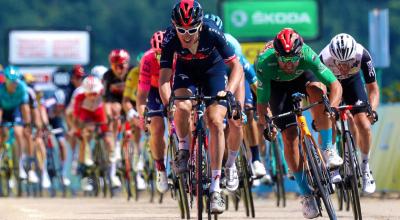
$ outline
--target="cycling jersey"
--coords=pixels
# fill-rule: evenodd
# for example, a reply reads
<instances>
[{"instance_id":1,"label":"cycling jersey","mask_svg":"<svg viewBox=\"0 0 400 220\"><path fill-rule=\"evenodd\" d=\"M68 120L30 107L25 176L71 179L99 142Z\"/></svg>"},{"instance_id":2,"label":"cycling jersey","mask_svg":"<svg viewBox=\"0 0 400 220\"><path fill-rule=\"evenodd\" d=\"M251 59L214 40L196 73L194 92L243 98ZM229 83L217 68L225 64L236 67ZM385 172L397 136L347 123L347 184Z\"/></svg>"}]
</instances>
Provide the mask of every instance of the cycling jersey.
<instances>
[{"instance_id":1,"label":"cycling jersey","mask_svg":"<svg viewBox=\"0 0 400 220\"><path fill-rule=\"evenodd\" d=\"M294 74L288 74L283 71L279 67L274 48L269 48L259 55L256 60L256 69L258 81L257 96L257 103L261 103L265 104L269 101L271 93L271 81L281 82L285 82L294 80L302 75L305 71L310 71L316 76L319 81L328 86L337 79L333 74L320 60L317 55L308 45L304 44L301 51L301 57L299 61L299 64Z\"/></svg>"},{"instance_id":2,"label":"cycling jersey","mask_svg":"<svg viewBox=\"0 0 400 220\"><path fill-rule=\"evenodd\" d=\"M43 101L43 103L47 111L47 112L49 119L57 117L57 108L61 108L64 107L65 103L65 96L64 92L60 89L57 89L51 96Z\"/></svg>"},{"instance_id":3,"label":"cycling jersey","mask_svg":"<svg viewBox=\"0 0 400 220\"><path fill-rule=\"evenodd\" d=\"M187 69L201 69L204 75L204 70L207 70L220 61L229 62L237 57L231 47L227 46L227 42L224 35L212 21L204 20L199 35L197 52L194 54L187 49L182 47L179 39L178 38L176 30L173 25L166 29L162 45L162 53L160 63L160 68L172 68L174 55L176 52L177 56L177 70L181 65Z\"/></svg>"},{"instance_id":4,"label":"cycling jersey","mask_svg":"<svg viewBox=\"0 0 400 220\"><path fill-rule=\"evenodd\" d=\"M139 86L140 90L149 91L151 86L152 87L158 88L158 83L160 66L156 56L156 52L154 50L150 49L150 50L146 51L142 58L140 63L139 80Z\"/></svg>"},{"instance_id":5,"label":"cycling jersey","mask_svg":"<svg viewBox=\"0 0 400 220\"><path fill-rule=\"evenodd\" d=\"M337 78L337 79L341 80L349 78L357 74L362 70L364 77L365 82L368 84L376 81L376 77L375 70L373 64L372 59L368 51L360 44L356 44L356 55L354 59L348 61L351 66L350 72L346 73L341 72L337 65L337 63L330 53L329 48L329 44L324 48L319 55L320 59L326 66L330 68Z\"/></svg>"},{"instance_id":6,"label":"cycling jersey","mask_svg":"<svg viewBox=\"0 0 400 220\"><path fill-rule=\"evenodd\" d=\"M117 102L121 103L122 101L125 86L125 82L128 76L128 73L135 67L129 67L128 71L125 75L120 78L113 73L112 69L110 69L104 74L103 78L103 82L105 85L105 101L108 102Z\"/></svg>"},{"instance_id":7,"label":"cycling jersey","mask_svg":"<svg viewBox=\"0 0 400 220\"><path fill-rule=\"evenodd\" d=\"M234 49L236 56L239 57L240 62L243 67L244 72L246 81L251 85L257 82L257 79L256 74L254 68L244 56L242 53L242 49L240 44L237 40L237 39L232 36L232 35L225 33L225 37L230 46Z\"/></svg>"},{"instance_id":8,"label":"cycling jersey","mask_svg":"<svg viewBox=\"0 0 400 220\"><path fill-rule=\"evenodd\" d=\"M84 92L77 94L74 99L74 108L73 115L82 122L88 123L86 122L102 123L101 128L102 132L107 132L108 128L106 124L107 118L104 109L103 102L103 98L99 95L95 100L91 100L87 98L86 99L86 95Z\"/></svg>"},{"instance_id":9,"label":"cycling jersey","mask_svg":"<svg viewBox=\"0 0 400 220\"><path fill-rule=\"evenodd\" d=\"M139 67L134 67L129 71L125 81L125 86L123 94L123 97L129 97L131 101L136 101L137 95L137 90L139 82Z\"/></svg>"},{"instance_id":10,"label":"cycling jersey","mask_svg":"<svg viewBox=\"0 0 400 220\"><path fill-rule=\"evenodd\" d=\"M77 88L73 91L73 92L71 96L71 100L68 105L66 109L66 113L68 114L73 112L74 104L75 101L74 101L78 93L79 94L84 93L84 90L82 86L81 86Z\"/></svg>"},{"instance_id":11,"label":"cycling jersey","mask_svg":"<svg viewBox=\"0 0 400 220\"><path fill-rule=\"evenodd\" d=\"M14 93L9 93L6 88L6 84L0 84L0 109L8 110L12 110L17 108L21 106L20 105L29 103L29 98L27 86L24 81L18 81L17 84L18 82L16 89Z\"/></svg>"},{"instance_id":12,"label":"cycling jersey","mask_svg":"<svg viewBox=\"0 0 400 220\"><path fill-rule=\"evenodd\" d=\"M34 109L38 107L38 103L36 93L32 87L28 86L27 85L27 89L29 98L29 102L28 102L31 109Z\"/></svg>"}]
</instances>

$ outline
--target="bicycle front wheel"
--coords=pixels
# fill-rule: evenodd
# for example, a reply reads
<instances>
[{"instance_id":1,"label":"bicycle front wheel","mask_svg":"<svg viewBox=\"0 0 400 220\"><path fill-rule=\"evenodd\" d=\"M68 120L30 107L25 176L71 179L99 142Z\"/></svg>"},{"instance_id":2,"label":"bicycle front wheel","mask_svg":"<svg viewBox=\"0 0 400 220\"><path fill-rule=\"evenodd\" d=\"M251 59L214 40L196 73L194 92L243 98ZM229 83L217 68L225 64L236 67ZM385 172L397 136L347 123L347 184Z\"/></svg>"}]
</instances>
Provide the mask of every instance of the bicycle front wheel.
<instances>
[{"instance_id":1,"label":"bicycle front wheel","mask_svg":"<svg viewBox=\"0 0 400 220\"><path fill-rule=\"evenodd\" d=\"M346 132L345 136L346 140L344 143L346 144L345 151L346 152L345 157L349 157L345 159L345 178L346 184L349 184L348 191L349 199L351 202L354 218L356 220L361 220L362 218L361 207L360 203L358 187L359 185L358 177L356 169L355 160L356 160L354 142L350 133Z\"/></svg>"},{"instance_id":2,"label":"bicycle front wheel","mask_svg":"<svg viewBox=\"0 0 400 220\"><path fill-rule=\"evenodd\" d=\"M313 181L315 187L313 188L317 189L316 195L321 198L324 204L329 217L331 220L335 220L337 219L335 211L331 200L330 193L330 181L329 176L327 172L323 166L322 158L320 158L313 141L312 142L311 138L306 136L304 139L305 151L307 159L307 163L309 164L309 167L312 177L310 177Z\"/></svg>"}]
</instances>

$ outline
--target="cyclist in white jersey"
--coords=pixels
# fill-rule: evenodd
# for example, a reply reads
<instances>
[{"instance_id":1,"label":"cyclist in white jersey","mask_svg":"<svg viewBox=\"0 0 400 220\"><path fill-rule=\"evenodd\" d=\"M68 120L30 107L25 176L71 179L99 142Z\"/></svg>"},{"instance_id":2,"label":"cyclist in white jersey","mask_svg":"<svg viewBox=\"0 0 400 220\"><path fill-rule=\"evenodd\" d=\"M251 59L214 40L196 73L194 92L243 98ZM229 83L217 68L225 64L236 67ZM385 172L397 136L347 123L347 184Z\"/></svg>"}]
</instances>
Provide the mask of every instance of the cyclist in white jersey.
<instances>
[{"instance_id":1,"label":"cyclist in white jersey","mask_svg":"<svg viewBox=\"0 0 400 220\"><path fill-rule=\"evenodd\" d=\"M330 68L342 85L343 91L343 100L346 104L353 105L369 102L371 106L373 114L367 117L366 110L351 110L350 120L350 127L361 152L362 163L361 163L363 186L362 191L369 194L375 192L376 186L368 163L371 144L371 124L378 119L376 111L379 103L379 88L376 79L376 75L371 56L367 50L360 44L356 43L353 37L345 33L341 33L332 38L331 42L320 53L320 59L326 66ZM362 71L365 83L365 87L362 80L360 70Z\"/></svg>"}]
</instances>

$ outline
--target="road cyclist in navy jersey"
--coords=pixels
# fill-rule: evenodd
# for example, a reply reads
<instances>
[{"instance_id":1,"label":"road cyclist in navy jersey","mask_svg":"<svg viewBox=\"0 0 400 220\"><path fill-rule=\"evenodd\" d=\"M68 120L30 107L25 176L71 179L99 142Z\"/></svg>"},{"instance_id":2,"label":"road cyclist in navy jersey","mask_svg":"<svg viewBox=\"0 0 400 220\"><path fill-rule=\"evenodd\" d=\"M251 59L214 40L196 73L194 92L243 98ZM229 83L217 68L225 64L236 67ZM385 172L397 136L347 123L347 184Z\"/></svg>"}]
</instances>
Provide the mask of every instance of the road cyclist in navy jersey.
<instances>
[{"instance_id":1,"label":"road cyclist in navy jersey","mask_svg":"<svg viewBox=\"0 0 400 220\"><path fill-rule=\"evenodd\" d=\"M203 11L200 4L194 0L181 0L176 3L172 11L172 25L167 28L162 45L162 51L160 63L160 73L159 86L160 96L164 105L168 104L171 95L170 80L174 54L177 56L174 84L172 90L176 96L188 96L194 94L194 87L198 85L203 88L204 96L216 96L233 98L233 94L236 90L243 76L243 69L233 50L228 44L223 34L213 21L203 20ZM210 188L211 196L211 213L221 213L226 209L219 184L221 175L222 159L225 146L224 127L223 123L227 110L223 102L207 103L206 117L210 135L210 151L212 175ZM192 105L191 101L176 101L175 123L179 140L179 151L174 163L174 169L179 173L186 172L189 153L189 139L190 125L189 121ZM225 166L227 177L227 189L236 190L238 186L237 170L233 163L231 167ZM230 77L227 83L226 64L232 69ZM235 161L237 155L231 155L228 160ZM230 149L237 152L237 149Z\"/></svg>"}]
</instances>

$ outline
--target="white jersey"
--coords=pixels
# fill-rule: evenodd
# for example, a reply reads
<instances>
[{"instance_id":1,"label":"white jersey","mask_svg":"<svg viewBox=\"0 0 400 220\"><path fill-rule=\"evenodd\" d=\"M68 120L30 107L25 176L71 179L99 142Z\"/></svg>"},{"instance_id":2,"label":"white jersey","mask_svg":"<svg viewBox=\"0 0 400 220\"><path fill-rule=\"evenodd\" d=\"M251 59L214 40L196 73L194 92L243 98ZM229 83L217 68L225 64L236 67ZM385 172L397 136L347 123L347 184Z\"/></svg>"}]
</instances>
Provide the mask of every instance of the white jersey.
<instances>
[{"instance_id":1,"label":"white jersey","mask_svg":"<svg viewBox=\"0 0 400 220\"><path fill-rule=\"evenodd\" d=\"M354 60L350 60L351 70L350 68L349 72L344 73L340 71L335 60L332 56L329 49L329 44L320 52L319 56L321 60L334 74L338 80L346 79L358 73L362 70L366 83L370 83L375 81L375 71L372 63L372 59L370 55L366 49L362 45L357 43L356 48L356 55Z\"/></svg>"}]
</instances>

